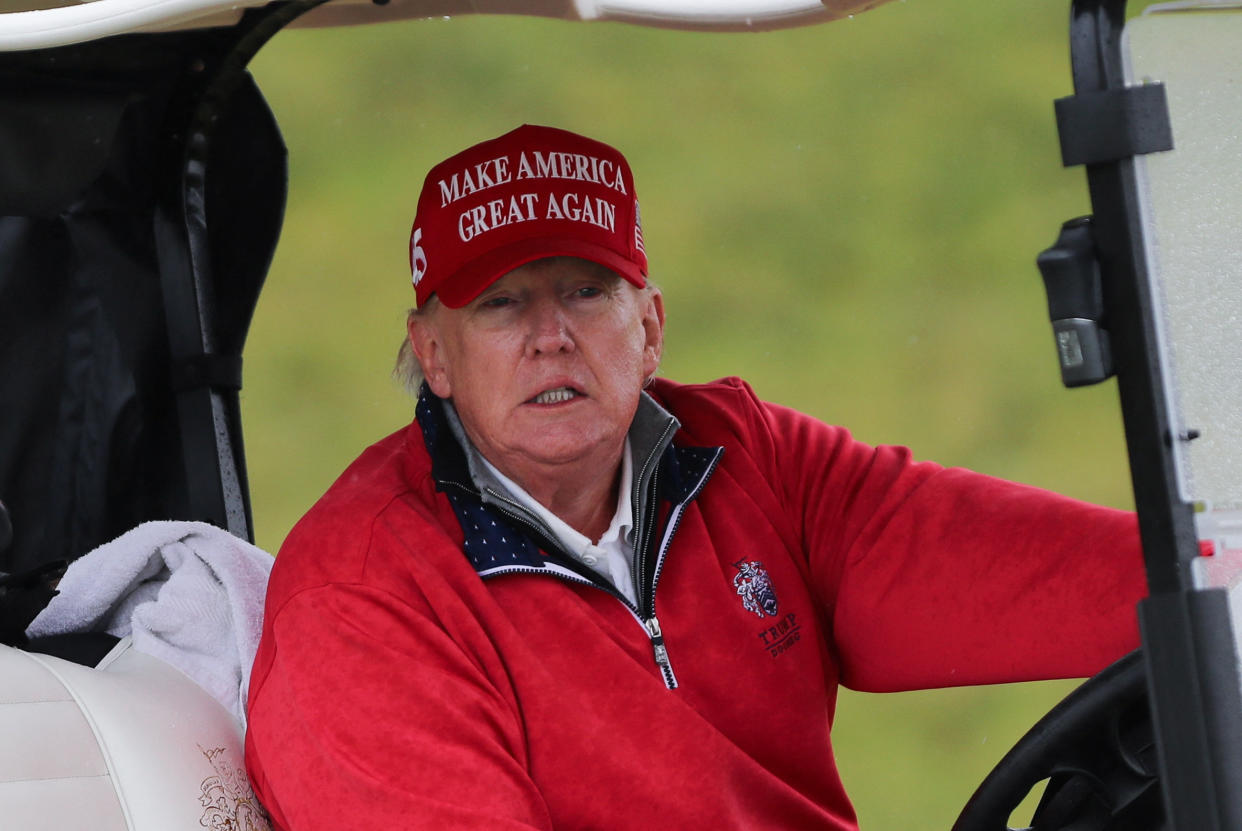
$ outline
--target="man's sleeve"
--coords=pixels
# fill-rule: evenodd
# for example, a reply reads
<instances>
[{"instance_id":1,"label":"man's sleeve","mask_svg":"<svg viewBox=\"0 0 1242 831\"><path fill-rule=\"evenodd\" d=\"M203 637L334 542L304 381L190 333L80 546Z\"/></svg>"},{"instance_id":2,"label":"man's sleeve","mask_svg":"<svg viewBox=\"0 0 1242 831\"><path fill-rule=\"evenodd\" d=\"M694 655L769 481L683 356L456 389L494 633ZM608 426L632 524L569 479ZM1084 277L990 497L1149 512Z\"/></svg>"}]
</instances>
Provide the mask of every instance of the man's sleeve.
<instances>
[{"instance_id":1,"label":"man's sleeve","mask_svg":"<svg viewBox=\"0 0 1242 831\"><path fill-rule=\"evenodd\" d=\"M516 706L489 677L497 669L453 640L429 609L369 586L336 584L301 591L275 610L261 658L263 674L251 699L246 761L257 790L278 828L294 831L338 831L342 829L550 829L546 808L525 767L523 735Z\"/></svg>"},{"instance_id":2,"label":"man's sleeve","mask_svg":"<svg viewBox=\"0 0 1242 831\"><path fill-rule=\"evenodd\" d=\"M1136 521L1132 514L1091 505L1048 492L967 471L914 462L905 448L868 446L853 440L846 432L785 408L760 404L757 429L767 434L773 469L808 559L808 571L825 608L845 685L861 690L886 691L1091 675L1138 645L1136 603L1146 592Z\"/></svg>"}]
</instances>

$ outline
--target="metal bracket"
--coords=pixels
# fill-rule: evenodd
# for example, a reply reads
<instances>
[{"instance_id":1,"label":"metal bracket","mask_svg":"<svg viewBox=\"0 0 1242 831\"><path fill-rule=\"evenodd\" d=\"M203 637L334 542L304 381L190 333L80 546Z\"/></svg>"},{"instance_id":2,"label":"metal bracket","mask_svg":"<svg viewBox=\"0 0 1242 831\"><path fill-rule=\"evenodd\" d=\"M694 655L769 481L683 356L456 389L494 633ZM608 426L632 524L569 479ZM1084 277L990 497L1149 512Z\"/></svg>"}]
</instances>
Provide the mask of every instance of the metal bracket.
<instances>
[{"instance_id":1,"label":"metal bracket","mask_svg":"<svg viewBox=\"0 0 1242 831\"><path fill-rule=\"evenodd\" d=\"M1163 84L1154 83L1137 86L1082 93L1055 101L1056 115L1064 167L1113 162L1134 156L1174 149L1165 88Z\"/></svg>"}]
</instances>

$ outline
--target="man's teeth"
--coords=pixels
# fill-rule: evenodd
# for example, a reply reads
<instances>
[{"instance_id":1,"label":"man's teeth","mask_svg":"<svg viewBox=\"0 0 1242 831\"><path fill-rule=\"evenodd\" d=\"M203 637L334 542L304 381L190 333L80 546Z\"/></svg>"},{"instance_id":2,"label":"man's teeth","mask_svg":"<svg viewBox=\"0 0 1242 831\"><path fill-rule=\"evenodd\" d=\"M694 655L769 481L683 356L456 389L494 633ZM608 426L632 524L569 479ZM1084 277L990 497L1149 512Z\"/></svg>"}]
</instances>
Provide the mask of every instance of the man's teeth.
<instances>
[{"instance_id":1,"label":"man's teeth","mask_svg":"<svg viewBox=\"0 0 1242 831\"><path fill-rule=\"evenodd\" d=\"M538 404L550 404L561 403L576 397L577 393L573 390L567 387L564 387L542 392L534 398L534 402Z\"/></svg>"}]
</instances>

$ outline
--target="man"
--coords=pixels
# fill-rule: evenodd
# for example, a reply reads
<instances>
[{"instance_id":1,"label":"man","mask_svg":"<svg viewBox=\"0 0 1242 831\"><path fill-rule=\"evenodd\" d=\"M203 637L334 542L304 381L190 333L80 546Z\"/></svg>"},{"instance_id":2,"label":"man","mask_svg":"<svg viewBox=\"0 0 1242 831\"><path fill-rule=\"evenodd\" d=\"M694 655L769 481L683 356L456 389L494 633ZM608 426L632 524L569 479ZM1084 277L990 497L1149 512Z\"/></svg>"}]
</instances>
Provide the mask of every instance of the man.
<instances>
[{"instance_id":1,"label":"man","mask_svg":"<svg viewBox=\"0 0 1242 831\"><path fill-rule=\"evenodd\" d=\"M867 691L1089 675L1137 644L1133 607L1144 590L1133 517L972 473L912 461L904 448L864 446L843 430L760 400L736 378L692 387L656 378L665 319L660 291L649 284L633 175L617 150L566 131L526 126L453 156L427 174L409 248L418 307L408 321L409 349L425 378L414 424L365 451L294 530L277 558L250 695L249 773L277 828L582 829L851 829L857 826L833 760L829 736L838 683Z\"/></svg>"}]
</instances>

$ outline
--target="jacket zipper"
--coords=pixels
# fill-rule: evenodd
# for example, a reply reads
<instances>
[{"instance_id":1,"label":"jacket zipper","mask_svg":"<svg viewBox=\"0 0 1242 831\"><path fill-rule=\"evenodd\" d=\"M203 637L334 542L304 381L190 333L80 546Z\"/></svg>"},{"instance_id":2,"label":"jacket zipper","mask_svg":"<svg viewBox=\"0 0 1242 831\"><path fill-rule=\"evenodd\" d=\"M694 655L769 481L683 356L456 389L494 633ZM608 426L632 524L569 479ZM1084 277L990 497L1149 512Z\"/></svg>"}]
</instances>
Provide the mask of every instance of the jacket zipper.
<instances>
[{"instance_id":1,"label":"jacket zipper","mask_svg":"<svg viewBox=\"0 0 1242 831\"><path fill-rule=\"evenodd\" d=\"M637 503L645 506L641 536L636 542L635 570L637 595L640 606L638 615L650 640L655 662L660 671L667 689L672 690L679 686L669 658L667 648L655 609L655 596L660 570L657 566L650 580L646 575L651 552L652 530L658 515L658 501L656 497L657 482L654 476L649 481L649 499ZM664 550L657 552L657 563L663 559Z\"/></svg>"},{"instance_id":2,"label":"jacket zipper","mask_svg":"<svg viewBox=\"0 0 1242 831\"><path fill-rule=\"evenodd\" d=\"M637 595L640 605L636 606L610 584L599 578L571 571L576 576L527 567L505 567L493 573L544 573L572 583L590 585L613 596L632 614L645 631L651 644L654 660L668 690L676 689L679 685L670 660L660 624L655 611L655 595L666 553L685 509L712 474L719 460L719 452L700 478L697 488L673 508L657 553L653 575L649 587L646 578L647 556L658 505L655 492L657 481L654 476L650 481L651 499L637 504L647 504L651 516L644 517L642 539L636 540L636 552L642 553L635 557ZM572 562L549 537L547 531L526 517L522 508L513 501L489 488L488 493L500 502L515 507L517 511L508 510L500 504L494 506L513 520L531 529L554 551ZM441 484L451 486L474 495L478 493L456 482L442 480ZM650 457L644 464L644 470L651 461Z\"/></svg>"},{"instance_id":3,"label":"jacket zipper","mask_svg":"<svg viewBox=\"0 0 1242 831\"><path fill-rule=\"evenodd\" d=\"M667 688L671 690L677 688L678 683L670 662L659 622L654 614L644 622L644 627L647 631L652 644L654 659L661 673Z\"/></svg>"},{"instance_id":4,"label":"jacket zipper","mask_svg":"<svg viewBox=\"0 0 1242 831\"><path fill-rule=\"evenodd\" d=\"M655 569L652 577L650 597L648 607L650 615L644 623L651 639L656 662L660 668L668 689L677 689L678 683L669 660L663 636L655 610L655 594L667 552L686 508L696 497L719 463L720 454L718 451L700 478L695 489L675 505L669 515L655 561ZM656 505L654 498L651 504Z\"/></svg>"}]
</instances>

